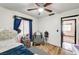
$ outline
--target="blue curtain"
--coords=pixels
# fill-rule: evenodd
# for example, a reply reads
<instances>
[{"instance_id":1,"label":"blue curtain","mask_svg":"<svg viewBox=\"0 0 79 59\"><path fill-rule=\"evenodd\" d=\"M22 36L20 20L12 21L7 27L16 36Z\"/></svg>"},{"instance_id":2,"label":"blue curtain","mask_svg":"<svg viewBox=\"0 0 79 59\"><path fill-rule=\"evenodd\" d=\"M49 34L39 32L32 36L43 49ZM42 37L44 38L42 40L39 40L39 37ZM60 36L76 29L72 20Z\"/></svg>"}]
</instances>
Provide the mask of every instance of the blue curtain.
<instances>
[{"instance_id":1,"label":"blue curtain","mask_svg":"<svg viewBox=\"0 0 79 59\"><path fill-rule=\"evenodd\" d=\"M16 17L14 17L14 31L15 29L18 33L20 30L19 28L21 21L22 20Z\"/></svg>"},{"instance_id":2,"label":"blue curtain","mask_svg":"<svg viewBox=\"0 0 79 59\"><path fill-rule=\"evenodd\" d=\"M21 20L22 19L17 17L17 16L14 16L14 31L15 29L18 33L20 31L19 27L21 22ZM24 18L21 18L24 20L30 21L29 22L29 33L31 41L32 41L32 20Z\"/></svg>"},{"instance_id":3,"label":"blue curtain","mask_svg":"<svg viewBox=\"0 0 79 59\"><path fill-rule=\"evenodd\" d=\"M29 23L29 28L30 38L32 42L32 20L30 20Z\"/></svg>"}]
</instances>

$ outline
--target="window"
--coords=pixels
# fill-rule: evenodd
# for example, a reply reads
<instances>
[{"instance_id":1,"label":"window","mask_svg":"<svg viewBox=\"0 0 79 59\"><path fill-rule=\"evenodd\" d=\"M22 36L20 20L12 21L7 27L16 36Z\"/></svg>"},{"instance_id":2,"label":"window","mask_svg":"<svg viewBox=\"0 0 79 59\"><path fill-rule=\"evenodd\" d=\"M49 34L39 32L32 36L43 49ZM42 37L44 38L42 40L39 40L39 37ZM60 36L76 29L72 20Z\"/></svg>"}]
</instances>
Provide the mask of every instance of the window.
<instances>
[{"instance_id":1,"label":"window","mask_svg":"<svg viewBox=\"0 0 79 59\"><path fill-rule=\"evenodd\" d=\"M73 24L64 24L63 27L63 31L71 31L71 25Z\"/></svg>"},{"instance_id":2,"label":"window","mask_svg":"<svg viewBox=\"0 0 79 59\"><path fill-rule=\"evenodd\" d=\"M26 20L22 20L19 28L21 29L21 34L24 35L29 34L29 21Z\"/></svg>"}]
</instances>

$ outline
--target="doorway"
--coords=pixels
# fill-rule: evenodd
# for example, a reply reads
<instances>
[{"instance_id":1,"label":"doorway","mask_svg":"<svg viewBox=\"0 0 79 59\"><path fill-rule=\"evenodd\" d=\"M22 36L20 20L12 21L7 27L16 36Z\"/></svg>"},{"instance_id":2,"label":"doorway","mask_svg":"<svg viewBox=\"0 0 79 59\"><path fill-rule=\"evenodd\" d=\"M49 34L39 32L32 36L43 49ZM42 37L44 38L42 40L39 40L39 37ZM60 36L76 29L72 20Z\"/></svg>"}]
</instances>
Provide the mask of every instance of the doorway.
<instances>
[{"instance_id":1,"label":"doorway","mask_svg":"<svg viewBox=\"0 0 79 59\"><path fill-rule=\"evenodd\" d=\"M62 19L61 20L61 47L67 50L72 50L71 46L73 45L71 44L76 44L76 19L64 19L66 20Z\"/></svg>"}]
</instances>

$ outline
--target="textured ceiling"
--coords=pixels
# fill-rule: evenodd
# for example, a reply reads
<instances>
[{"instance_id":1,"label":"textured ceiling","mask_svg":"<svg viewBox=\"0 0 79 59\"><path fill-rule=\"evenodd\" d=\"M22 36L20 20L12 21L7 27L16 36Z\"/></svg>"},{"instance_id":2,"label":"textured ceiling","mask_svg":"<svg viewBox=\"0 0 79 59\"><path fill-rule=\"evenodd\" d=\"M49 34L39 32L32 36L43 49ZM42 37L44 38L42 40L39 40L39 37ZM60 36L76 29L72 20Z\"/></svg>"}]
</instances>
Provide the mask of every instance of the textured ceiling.
<instances>
[{"instance_id":1,"label":"textured ceiling","mask_svg":"<svg viewBox=\"0 0 79 59\"><path fill-rule=\"evenodd\" d=\"M37 18L42 18L48 16L49 13L50 15L50 13L45 11L43 12L39 15L39 14L38 10L28 11L27 10L27 9L32 8L38 7L33 3L3 3L1 4L0 5L0 6L11 10L22 12L22 13L30 15ZM70 10L74 9L79 8L79 3L54 3L46 7L49 9L50 9L55 13L59 13ZM41 7L43 4L40 3Z\"/></svg>"}]
</instances>

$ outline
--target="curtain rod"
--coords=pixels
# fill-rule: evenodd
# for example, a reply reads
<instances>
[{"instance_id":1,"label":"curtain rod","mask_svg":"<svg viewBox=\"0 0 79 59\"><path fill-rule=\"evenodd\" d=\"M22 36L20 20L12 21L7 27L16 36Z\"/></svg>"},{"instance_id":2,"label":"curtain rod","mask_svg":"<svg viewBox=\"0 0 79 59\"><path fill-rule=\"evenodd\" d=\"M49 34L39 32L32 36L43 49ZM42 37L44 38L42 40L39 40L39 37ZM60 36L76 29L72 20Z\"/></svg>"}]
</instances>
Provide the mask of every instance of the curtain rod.
<instances>
[{"instance_id":1,"label":"curtain rod","mask_svg":"<svg viewBox=\"0 0 79 59\"><path fill-rule=\"evenodd\" d=\"M14 15L14 18L18 17L23 19L24 20L32 21L32 19L30 19L23 17Z\"/></svg>"}]
</instances>

